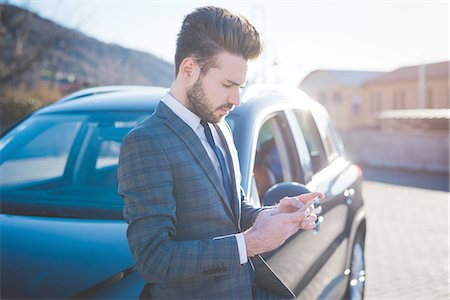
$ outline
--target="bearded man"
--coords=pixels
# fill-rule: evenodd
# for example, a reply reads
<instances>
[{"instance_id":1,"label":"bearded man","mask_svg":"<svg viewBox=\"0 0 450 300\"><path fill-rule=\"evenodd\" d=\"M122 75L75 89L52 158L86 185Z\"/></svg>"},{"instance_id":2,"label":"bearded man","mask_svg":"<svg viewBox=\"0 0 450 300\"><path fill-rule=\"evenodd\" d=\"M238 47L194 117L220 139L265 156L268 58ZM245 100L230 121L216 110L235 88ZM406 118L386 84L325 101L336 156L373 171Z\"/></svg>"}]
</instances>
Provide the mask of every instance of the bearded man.
<instances>
[{"instance_id":1,"label":"bearded man","mask_svg":"<svg viewBox=\"0 0 450 300\"><path fill-rule=\"evenodd\" d=\"M259 34L252 24L245 18L219 7L202 7L186 16L178 36L175 58L175 79L170 90L158 105L154 113L136 127L126 136L121 149L118 169L119 193L124 198L124 218L129 224L127 234L130 248L138 270L147 283L148 293L155 299L253 299L277 299L294 297L289 292L283 293L283 287L261 286L255 279L258 272L265 272L263 276L277 276L268 269L261 270L261 262L256 263L251 260L262 260L259 254L270 251L278 247L299 229L309 230L314 228L316 217L311 208L304 212L297 209L321 193L314 193L282 199L278 205L271 207L255 208L248 204L240 186L239 163L231 132L224 119L234 107L240 105L240 88L246 81L248 60L256 58L262 52L262 42Z\"/></svg>"}]
</instances>

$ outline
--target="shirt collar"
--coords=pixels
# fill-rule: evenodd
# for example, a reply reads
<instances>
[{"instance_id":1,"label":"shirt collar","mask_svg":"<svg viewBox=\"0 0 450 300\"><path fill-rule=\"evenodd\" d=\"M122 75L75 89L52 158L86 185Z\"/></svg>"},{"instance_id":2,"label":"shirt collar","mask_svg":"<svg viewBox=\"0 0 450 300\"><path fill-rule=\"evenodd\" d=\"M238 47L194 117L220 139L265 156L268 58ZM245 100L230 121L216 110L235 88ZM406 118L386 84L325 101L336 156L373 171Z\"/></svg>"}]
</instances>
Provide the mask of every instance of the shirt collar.
<instances>
[{"instance_id":1,"label":"shirt collar","mask_svg":"<svg viewBox=\"0 0 450 300\"><path fill-rule=\"evenodd\" d=\"M197 130L200 125L200 123L201 119L182 104L172 95L168 91L163 98L163 102L179 117L189 126L195 131Z\"/></svg>"}]
</instances>

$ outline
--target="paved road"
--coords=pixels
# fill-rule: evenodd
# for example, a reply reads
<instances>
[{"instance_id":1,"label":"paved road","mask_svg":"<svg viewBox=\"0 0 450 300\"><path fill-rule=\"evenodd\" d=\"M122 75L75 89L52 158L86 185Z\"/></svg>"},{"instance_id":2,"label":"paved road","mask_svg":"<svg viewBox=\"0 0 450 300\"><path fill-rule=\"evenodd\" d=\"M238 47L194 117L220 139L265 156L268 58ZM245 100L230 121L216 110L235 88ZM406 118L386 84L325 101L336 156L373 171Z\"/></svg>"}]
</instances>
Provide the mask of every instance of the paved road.
<instances>
[{"instance_id":1,"label":"paved road","mask_svg":"<svg viewBox=\"0 0 450 300\"><path fill-rule=\"evenodd\" d=\"M363 185L368 221L368 230L366 244L367 275L366 288L366 299L450 299L449 266L449 195L445 188L437 188L431 189L411 187L412 184L397 185L385 183L387 176L380 174L373 176L374 173L367 172L371 181L366 180ZM401 179L409 183L408 178Z\"/></svg>"}]
</instances>

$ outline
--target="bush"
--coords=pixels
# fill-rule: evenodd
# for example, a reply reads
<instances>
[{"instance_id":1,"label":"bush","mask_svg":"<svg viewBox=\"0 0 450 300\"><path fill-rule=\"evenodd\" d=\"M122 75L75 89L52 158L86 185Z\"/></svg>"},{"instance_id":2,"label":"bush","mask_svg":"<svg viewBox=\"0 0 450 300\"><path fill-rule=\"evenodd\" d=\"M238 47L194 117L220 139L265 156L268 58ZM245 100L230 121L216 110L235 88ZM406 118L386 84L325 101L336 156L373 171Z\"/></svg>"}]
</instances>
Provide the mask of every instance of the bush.
<instances>
[{"instance_id":1,"label":"bush","mask_svg":"<svg viewBox=\"0 0 450 300\"><path fill-rule=\"evenodd\" d=\"M18 122L26 117L34 111L46 105L50 104L62 96L60 92L54 88L53 88L47 83L39 83L29 89L22 87L6 87L1 89L0 94L0 132L2 133Z\"/></svg>"}]
</instances>

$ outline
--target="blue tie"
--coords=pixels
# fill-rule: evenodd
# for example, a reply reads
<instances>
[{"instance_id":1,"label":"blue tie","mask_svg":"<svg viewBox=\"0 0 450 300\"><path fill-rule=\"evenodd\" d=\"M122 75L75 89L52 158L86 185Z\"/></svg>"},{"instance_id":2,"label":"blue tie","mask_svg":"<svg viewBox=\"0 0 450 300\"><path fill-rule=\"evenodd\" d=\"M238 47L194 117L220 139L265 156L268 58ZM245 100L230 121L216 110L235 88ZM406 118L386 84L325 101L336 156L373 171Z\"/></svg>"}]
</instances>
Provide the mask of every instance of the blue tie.
<instances>
[{"instance_id":1,"label":"blue tie","mask_svg":"<svg viewBox=\"0 0 450 300\"><path fill-rule=\"evenodd\" d=\"M200 124L203 126L206 137L209 144L213 150L219 162L223 180L223 185L227 195L229 202L230 200L230 204L232 203L231 190L231 186L229 176L227 170L226 163L224 157L222 153L215 143L212 134L211 130L208 125L208 124L205 120L201 120Z\"/></svg>"},{"instance_id":2,"label":"blue tie","mask_svg":"<svg viewBox=\"0 0 450 300\"><path fill-rule=\"evenodd\" d=\"M206 137L209 144L214 151L215 154L219 161L222 174L223 182L224 187L228 197L228 199L231 203L232 208L234 209L233 201L231 197L231 186L224 157L222 153L215 143L212 134L211 130L207 122L203 120L199 123L203 126ZM247 265L249 269L250 276L251 286L253 286L255 279L255 272L253 264L249 258Z\"/></svg>"}]
</instances>

